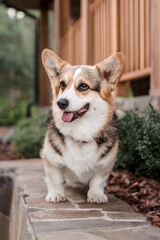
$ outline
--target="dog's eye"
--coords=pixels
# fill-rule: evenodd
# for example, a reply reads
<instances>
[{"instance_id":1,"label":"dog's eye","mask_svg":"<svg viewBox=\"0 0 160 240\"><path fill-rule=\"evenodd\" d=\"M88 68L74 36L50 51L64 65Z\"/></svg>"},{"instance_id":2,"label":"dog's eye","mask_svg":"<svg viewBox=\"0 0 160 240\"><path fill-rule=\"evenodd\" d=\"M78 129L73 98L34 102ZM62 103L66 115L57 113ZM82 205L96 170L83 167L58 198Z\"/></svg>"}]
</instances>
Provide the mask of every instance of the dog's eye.
<instances>
[{"instance_id":1,"label":"dog's eye","mask_svg":"<svg viewBox=\"0 0 160 240\"><path fill-rule=\"evenodd\" d=\"M66 85L64 81L61 81L60 83L60 87L63 91L66 87Z\"/></svg>"},{"instance_id":2,"label":"dog's eye","mask_svg":"<svg viewBox=\"0 0 160 240\"><path fill-rule=\"evenodd\" d=\"M79 85L78 90L81 91L85 91L89 89L89 86L87 84L83 83Z\"/></svg>"}]
</instances>

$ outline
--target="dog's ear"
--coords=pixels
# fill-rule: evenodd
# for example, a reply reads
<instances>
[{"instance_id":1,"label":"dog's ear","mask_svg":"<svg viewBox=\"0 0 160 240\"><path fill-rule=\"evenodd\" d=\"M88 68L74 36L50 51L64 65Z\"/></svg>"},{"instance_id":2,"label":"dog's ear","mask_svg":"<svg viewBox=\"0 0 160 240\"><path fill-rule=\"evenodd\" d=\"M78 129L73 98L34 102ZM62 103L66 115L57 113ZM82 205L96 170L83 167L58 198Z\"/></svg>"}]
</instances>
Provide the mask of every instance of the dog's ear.
<instances>
[{"instance_id":1,"label":"dog's ear","mask_svg":"<svg viewBox=\"0 0 160 240\"><path fill-rule=\"evenodd\" d=\"M124 68L125 58L123 54L121 53L117 53L112 55L111 56L104 60L100 63L96 64L96 67L100 73L100 74L102 78L102 83L104 87L110 85L110 89L111 91L115 90L116 87L119 81L122 74Z\"/></svg>"},{"instance_id":2,"label":"dog's ear","mask_svg":"<svg viewBox=\"0 0 160 240\"><path fill-rule=\"evenodd\" d=\"M65 61L64 61L59 57L52 51L48 49L44 49L42 53L42 61L46 71L50 79L57 78L60 76L61 70L63 66L67 64Z\"/></svg>"}]
</instances>

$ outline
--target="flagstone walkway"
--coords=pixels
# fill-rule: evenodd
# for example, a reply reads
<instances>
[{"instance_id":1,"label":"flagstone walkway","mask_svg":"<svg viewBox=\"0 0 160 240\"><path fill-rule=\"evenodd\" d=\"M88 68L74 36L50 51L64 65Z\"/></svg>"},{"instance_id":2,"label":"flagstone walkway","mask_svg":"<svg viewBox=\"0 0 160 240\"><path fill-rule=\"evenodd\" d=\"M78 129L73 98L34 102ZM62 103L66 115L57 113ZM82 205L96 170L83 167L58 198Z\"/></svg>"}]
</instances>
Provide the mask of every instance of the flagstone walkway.
<instances>
[{"instance_id":1,"label":"flagstone walkway","mask_svg":"<svg viewBox=\"0 0 160 240\"><path fill-rule=\"evenodd\" d=\"M121 200L116 198L112 195L109 195L109 202L106 204L91 204L86 202L86 196L78 191L67 188L66 193L68 200L67 202L54 204L45 202L46 186L44 179L44 173L41 160L36 160L25 160L0 162L0 176L5 179L13 179L13 186L9 233L9 239L14 240L29 240L33 239L40 240L102 240L106 239L111 240L160 240L160 229L151 226L144 216L135 212L128 204ZM4 214L3 210L5 207L6 201L3 194L6 193L8 188L5 189L6 184L2 185L0 183L0 199L5 200L0 202L0 212ZM3 222L0 214L0 224ZM1 231L0 236L2 236Z\"/></svg>"}]
</instances>

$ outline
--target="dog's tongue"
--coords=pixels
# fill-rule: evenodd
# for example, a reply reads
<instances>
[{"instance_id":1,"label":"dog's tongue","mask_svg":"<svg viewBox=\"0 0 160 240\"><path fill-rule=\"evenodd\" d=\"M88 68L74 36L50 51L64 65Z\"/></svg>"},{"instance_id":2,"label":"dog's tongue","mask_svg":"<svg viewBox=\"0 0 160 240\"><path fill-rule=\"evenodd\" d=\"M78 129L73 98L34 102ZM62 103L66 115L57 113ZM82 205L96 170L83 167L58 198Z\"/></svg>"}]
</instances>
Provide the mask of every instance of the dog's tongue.
<instances>
[{"instance_id":1,"label":"dog's tongue","mask_svg":"<svg viewBox=\"0 0 160 240\"><path fill-rule=\"evenodd\" d=\"M64 122L71 122L71 121L73 117L73 112L63 112L62 119Z\"/></svg>"}]
</instances>

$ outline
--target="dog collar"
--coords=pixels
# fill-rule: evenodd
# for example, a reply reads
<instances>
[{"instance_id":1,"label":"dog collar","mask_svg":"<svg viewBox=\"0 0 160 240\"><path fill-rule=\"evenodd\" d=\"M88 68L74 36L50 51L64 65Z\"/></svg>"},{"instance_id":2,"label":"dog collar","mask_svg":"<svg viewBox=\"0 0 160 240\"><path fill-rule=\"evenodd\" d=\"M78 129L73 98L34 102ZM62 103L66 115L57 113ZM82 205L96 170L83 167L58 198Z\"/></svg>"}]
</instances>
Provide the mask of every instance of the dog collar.
<instances>
[{"instance_id":1,"label":"dog collar","mask_svg":"<svg viewBox=\"0 0 160 240\"><path fill-rule=\"evenodd\" d=\"M84 140L80 141L81 140L77 141L82 144L83 143L87 143L87 141L82 141Z\"/></svg>"}]
</instances>

